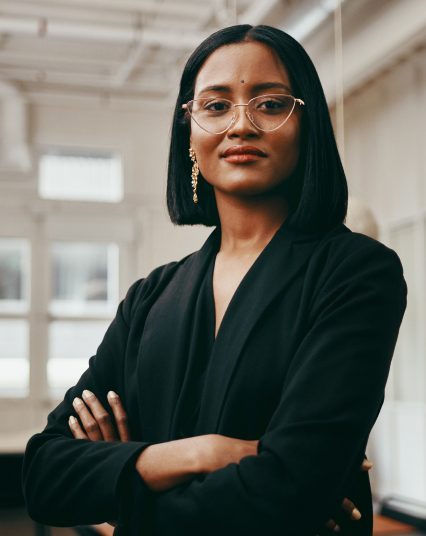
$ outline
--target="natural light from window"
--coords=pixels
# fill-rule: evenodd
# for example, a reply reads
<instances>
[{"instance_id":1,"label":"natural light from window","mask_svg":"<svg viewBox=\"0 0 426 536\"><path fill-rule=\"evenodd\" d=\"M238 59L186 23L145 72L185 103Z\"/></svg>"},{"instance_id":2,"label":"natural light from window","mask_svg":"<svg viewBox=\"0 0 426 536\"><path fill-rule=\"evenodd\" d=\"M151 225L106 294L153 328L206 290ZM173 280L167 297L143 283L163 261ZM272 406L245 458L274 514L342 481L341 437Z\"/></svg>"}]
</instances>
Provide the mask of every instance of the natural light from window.
<instances>
[{"instance_id":1,"label":"natural light from window","mask_svg":"<svg viewBox=\"0 0 426 536\"><path fill-rule=\"evenodd\" d=\"M123 183L122 162L120 156L111 153L101 152L93 152L64 149L59 149L48 151L40 157L39 166L39 194L42 198L49 199L102 202L120 202L123 197Z\"/></svg>"}]
</instances>

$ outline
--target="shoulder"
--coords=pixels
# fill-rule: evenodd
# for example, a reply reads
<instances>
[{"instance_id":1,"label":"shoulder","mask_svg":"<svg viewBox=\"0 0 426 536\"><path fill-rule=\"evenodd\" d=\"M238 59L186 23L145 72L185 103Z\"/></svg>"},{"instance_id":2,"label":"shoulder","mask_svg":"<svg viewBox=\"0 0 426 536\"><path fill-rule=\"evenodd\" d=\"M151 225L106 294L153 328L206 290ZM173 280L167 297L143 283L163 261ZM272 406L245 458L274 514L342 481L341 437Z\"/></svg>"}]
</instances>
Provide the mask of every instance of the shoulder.
<instances>
[{"instance_id":1,"label":"shoulder","mask_svg":"<svg viewBox=\"0 0 426 536\"><path fill-rule=\"evenodd\" d=\"M216 227L205 241L201 248L185 256L179 260L167 263L152 270L147 276L136 281L129 289L124 302L131 304L130 307L135 303L140 303L142 300L153 299L161 293L171 280L177 275L180 270L188 271L197 266L217 247L220 234Z\"/></svg>"},{"instance_id":2,"label":"shoulder","mask_svg":"<svg viewBox=\"0 0 426 536\"><path fill-rule=\"evenodd\" d=\"M327 310L331 307L341 307L343 312L349 306L360 308L366 313L367 304L372 310L377 310L382 314L393 315L399 323L406 307L407 295L407 286L404 278L402 264L396 252L382 243L362 234L353 232L342 225L322 237L315 248L309 263L307 281L312 291L311 313L314 317L322 311Z\"/></svg>"},{"instance_id":3,"label":"shoulder","mask_svg":"<svg viewBox=\"0 0 426 536\"><path fill-rule=\"evenodd\" d=\"M392 266L402 274L402 265L398 255L395 251L379 241L360 233L354 232L342 224L338 226L322 237L315 250L315 256L317 261L327 264L330 269L343 265L348 266L358 265L360 263L366 262L370 265L374 262L379 264L384 263Z\"/></svg>"},{"instance_id":4,"label":"shoulder","mask_svg":"<svg viewBox=\"0 0 426 536\"><path fill-rule=\"evenodd\" d=\"M135 308L148 301L155 299L164 289L181 267L197 253L195 252L184 257L178 261L173 261L157 267L150 272L146 277L138 279L130 286L122 303L124 317L128 319L134 315Z\"/></svg>"},{"instance_id":5,"label":"shoulder","mask_svg":"<svg viewBox=\"0 0 426 536\"><path fill-rule=\"evenodd\" d=\"M336 287L341 284L346 284L366 287L368 285L373 286L377 289L381 288L385 291L392 290L406 294L406 286L401 262L396 252L379 241L362 234L353 232L342 224L321 237L310 259L309 268L310 275L316 282L316 286L320 288L329 287Z\"/></svg>"}]
</instances>

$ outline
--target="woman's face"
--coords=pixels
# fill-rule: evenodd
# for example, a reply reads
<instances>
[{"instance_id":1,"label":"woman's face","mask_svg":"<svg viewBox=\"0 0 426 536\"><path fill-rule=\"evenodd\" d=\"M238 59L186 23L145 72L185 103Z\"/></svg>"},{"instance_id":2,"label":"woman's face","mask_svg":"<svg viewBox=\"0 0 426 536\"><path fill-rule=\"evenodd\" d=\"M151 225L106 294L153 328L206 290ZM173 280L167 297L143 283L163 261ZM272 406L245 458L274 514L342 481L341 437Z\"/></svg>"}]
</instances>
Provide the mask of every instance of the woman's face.
<instances>
[{"instance_id":1,"label":"woman's face","mask_svg":"<svg viewBox=\"0 0 426 536\"><path fill-rule=\"evenodd\" d=\"M222 134L211 134L200 128L192 118L190 142L195 153L203 178L218 191L233 195L256 195L268 193L288 178L294 170L298 161L301 124L299 104L288 120L276 130L268 132L260 130L252 124L245 113L247 107L236 107L237 118L229 130ZM195 83L194 98L215 97L225 98L239 104L246 103L253 97L268 94L293 94L288 75L284 66L273 50L266 45L255 41L222 46L210 55L198 73ZM247 159L224 155L224 151L237 146L248 146L260 150L264 155Z\"/></svg>"}]
</instances>

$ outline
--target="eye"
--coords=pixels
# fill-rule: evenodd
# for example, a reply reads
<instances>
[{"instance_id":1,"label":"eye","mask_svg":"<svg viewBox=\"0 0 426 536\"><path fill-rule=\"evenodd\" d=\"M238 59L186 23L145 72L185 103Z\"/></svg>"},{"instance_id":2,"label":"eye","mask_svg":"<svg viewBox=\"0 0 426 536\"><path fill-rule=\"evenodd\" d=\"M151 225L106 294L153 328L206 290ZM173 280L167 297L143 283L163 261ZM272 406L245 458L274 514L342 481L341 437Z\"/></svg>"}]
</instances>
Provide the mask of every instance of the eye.
<instances>
[{"instance_id":1,"label":"eye","mask_svg":"<svg viewBox=\"0 0 426 536\"><path fill-rule=\"evenodd\" d=\"M226 100L218 99L214 99L216 100L209 100L202 104L202 110L205 111L213 113L223 113L229 111L231 104Z\"/></svg>"},{"instance_id":2,"label":"eye","mask_svg":"<svg viewBox=\"0 0 426 536\"><path fill-rule=\"evenodd\" d=\"M284 96L263 96L255 100L255 109L263 112L270 113L278 113L283 112L288 110L292 107L293 103L291 98L283 95Z\"/></svg>"}]
</instances>

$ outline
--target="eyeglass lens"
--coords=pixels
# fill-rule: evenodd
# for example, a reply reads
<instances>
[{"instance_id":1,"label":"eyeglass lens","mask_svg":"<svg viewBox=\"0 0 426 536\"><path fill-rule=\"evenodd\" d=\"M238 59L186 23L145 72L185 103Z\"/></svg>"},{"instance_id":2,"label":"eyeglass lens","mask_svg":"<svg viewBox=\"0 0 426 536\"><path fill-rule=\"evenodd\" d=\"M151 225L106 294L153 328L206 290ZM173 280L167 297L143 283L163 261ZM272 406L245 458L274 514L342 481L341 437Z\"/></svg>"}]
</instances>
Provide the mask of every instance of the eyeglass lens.
<instances>
[{"instance_id":1,"label":"eyeglass lens","mask_svg":"<svg viewBox=\"0 0 426 536\"><path fill-rule=\"evenodd\" d=\"M231 125L236 118L237 111L237 107L242 107L247 108L246 112L248 117L255 127L265 131L274 130L286 122L292 113L295 106L295 101L294 97L287 95L267 95L253 98L249 101L248 106L235 105L230 101L226 99L216 98L204 98L191 101L189 111L194 120L200 127L209 132L214 133L220 133L226 131Z\"/></svg>"}]
</instances>

